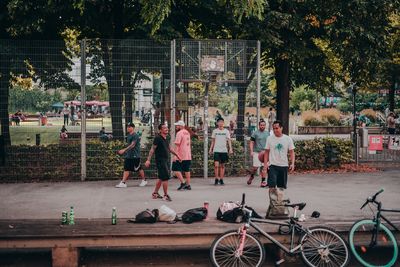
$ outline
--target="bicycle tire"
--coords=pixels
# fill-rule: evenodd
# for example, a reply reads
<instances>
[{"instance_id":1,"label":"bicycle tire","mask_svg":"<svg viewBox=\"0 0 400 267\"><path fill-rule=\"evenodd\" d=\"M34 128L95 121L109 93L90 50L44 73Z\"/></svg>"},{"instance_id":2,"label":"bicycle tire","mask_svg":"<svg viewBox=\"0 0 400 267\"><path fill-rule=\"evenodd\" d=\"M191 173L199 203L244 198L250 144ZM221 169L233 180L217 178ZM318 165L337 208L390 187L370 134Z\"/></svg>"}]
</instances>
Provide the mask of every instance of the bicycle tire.
<instances>
[{"instance_id":1,"label":"bicycle tire","mask_svg":"<svg viewBox=\"0 0 400 267\"><path fill-rule=\"evenodd\" d=\"M322 226L315 226L309 228L310 233L305 233L300 237L299 244L301 244L301 256L303 261L307 266L316 267L328 266L337 267L344 267L348 265L350 261L350 253L347 245L345 240L337 233L332 229L328 227ZM321 247L321 243L328 248Z\"/></svg>"},{"instance_id":2,"label":"bicycle tire","mask_svg":"<svg viewBox=\"0 0 400 267\"><path fill-rule=\"evenodd\" d=\"M378 234L377 240L378 244L374 245L373 247L369 246L372 236L372 231L376 225L375 221L367 219L363 219L365 220L360 220L354 223L351 228L349 234L349 242L350 248L357 261L363 265L367 267L372 267L379 266L386 267L393 266L396 262L398 255L398 249L397 242L395 237L389 229L384 225L380 223L380 228ZM384 248L388 249L387 253L381 253L381 249L385 249ZM368 255L379 255L379 257L368 258ZM371 239L368 236L368 232L370 232ZM367 238L364 236L367 235Z\"/></svg>"},{"instance_id":3,"label":"bicycle tire","mask_svg":"<svg viewBox=\"0 0 400 267\"><path fill-rule=\"evenodd\" d=\"M227 267L242 266L255 267L262 266L265 259L265 249L263 245L258 238L253 235L249 233L246 233L246 237L242 255L238 256L234 254L238 248L240 243L241 235L236 231L232 230L224 233L215 239L211 246L210 251L210 258L213 266L218 267Z\"/></svg>"}]
</instances>

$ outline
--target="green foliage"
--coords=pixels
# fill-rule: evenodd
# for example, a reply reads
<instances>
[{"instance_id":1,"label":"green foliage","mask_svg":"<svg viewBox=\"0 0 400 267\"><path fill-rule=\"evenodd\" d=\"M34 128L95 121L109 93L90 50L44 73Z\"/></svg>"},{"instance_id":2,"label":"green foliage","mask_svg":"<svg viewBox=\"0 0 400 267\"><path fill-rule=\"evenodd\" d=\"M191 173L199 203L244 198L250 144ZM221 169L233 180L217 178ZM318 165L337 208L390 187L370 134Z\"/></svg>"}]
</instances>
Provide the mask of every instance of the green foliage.
<instances>
[{"instance_id":1,"label":"green foliage","mask_svg":"<svg viewBox=\"0 0 400 267\"><path fill-rule=\"evenodd\" d=\"M300 110L302 112L309 110L312 110L314 107L313 103L306 99L301 102L300 101L299 108L296 110Z\"/></svg>"},{"instance_id":2,"label":"green foliage","mask_svg":"<svg viewBox=\"0 0 400 267\"><path fill-rule=\"evenodd\" d=\"M315 103L316 91L308 87L303 85L303 86L296 87L291 93L290 104L290 108L296 110L306 111L307 110L311 110L315 108L315 105L312 103Z\"/></svg>"},{"instance_id":3,"label":"green foliage","mask_svg":"<svg viewBox=\"0 0 400 267\"><path fill-rule=\"evenodd\" d=\"M59 93L50 94L48 91L44 91L36 87L31 90L24 89L20 87L15 87L10 90L9 95L9 112L14 112L17 110L21 110L24 112L43 112L52 110L52 104L56 103L61 101L61 94Z\"/></svg>"}]
</instances>

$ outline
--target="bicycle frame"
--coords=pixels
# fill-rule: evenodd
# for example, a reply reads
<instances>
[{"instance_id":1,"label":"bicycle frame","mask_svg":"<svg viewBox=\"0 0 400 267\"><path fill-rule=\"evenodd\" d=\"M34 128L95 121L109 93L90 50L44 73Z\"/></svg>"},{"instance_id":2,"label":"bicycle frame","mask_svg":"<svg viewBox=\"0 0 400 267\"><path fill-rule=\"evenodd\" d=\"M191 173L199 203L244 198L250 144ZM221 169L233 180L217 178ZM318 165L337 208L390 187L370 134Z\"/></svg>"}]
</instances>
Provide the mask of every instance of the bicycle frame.
<instances>
[{"instance_id":1,"label":"bicycle frame","mask_svg":"<svg viewBox=\"0 0 400 267\"><path fill-rule=\"evenodd\" d=\"M294 240L296 232L303 233L308 233L308 230L303 228L300 224L296 223L295 219L293 217L286 221L278 221L265 219L249 218L245 224L242 231L246 231L251 226L258 232L266 238L276 245L286 253L290 255L294 255L300 253L299 249L301 248L301 244L294 246ZM256 222L289 227L290 231L290 248L287 247L282 244L271 235L264 231L260 226L256 224ZM309 250L314 250L313 248ZM318 240L315 241L319 242Z\"/></svg>"},{"instance_id":2,"label":"bicycle frame","mask_svg":"<svg viewBox=\"0 0 400 267\"><path fill-rule=\"evenodd\" d=\"M381 223L381 219L382 219L394 229L394 230L399 231L399 230L394 224L390 222L390 220L383 216L382 213L383 212L400 213L400 210L386 209L382 209L382 204L381 202L373 201L372 203L378 204L377 205L378 210L375 218L372 220L376 222L376 227L374 227L374 231L371 237L371 241L370 246L373 246L377 244L377 239L379 227Z\"/></svg>"}]
</instances>

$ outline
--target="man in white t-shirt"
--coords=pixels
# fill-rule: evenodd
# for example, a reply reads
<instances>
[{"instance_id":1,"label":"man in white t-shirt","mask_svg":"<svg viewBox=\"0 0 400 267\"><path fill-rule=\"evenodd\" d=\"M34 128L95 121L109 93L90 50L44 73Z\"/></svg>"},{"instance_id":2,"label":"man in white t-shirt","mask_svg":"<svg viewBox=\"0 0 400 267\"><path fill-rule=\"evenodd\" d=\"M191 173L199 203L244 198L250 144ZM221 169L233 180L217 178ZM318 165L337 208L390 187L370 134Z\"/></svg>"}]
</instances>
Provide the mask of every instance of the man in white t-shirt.
<instances>
[{"instance_id":1,"label":"man in white t-shirt","mask_svg":"<svg viewBox=\"0 0 400 267\"><path fill-rule=\"evenodd\" d=\"M229 159L228 154L227 142L229 146L229 154L233 153L231 140L229 130L224 128L224 119L221 117L217 119L217 124L218 128L213 130L212 135L212 141L209 152L211 154L213 154L214 159L214 163L215 181L214 185L225 185L223 180L225 171L225 163L227 163Z\"/></svg>"},{"instance_id":2,"label":"man in white t-shirt","mask_svg":"<svg viewBox=\"0 0 400 267\"><path fill-rule=\"evenodd\" d=\"M272 127L274 135L268 137L266 144L266 149L264 159L264 166L267 166L268 172L268 185L270 189L280 188L285 189L287 188L287 183L288 169L292 171L295 169L295 155L294 151L295 147L292 138L282 133L283 128L281 121L274 121ZM290 166L288 160L288 152L290 159Z\"/></svg>"}]
</instances>

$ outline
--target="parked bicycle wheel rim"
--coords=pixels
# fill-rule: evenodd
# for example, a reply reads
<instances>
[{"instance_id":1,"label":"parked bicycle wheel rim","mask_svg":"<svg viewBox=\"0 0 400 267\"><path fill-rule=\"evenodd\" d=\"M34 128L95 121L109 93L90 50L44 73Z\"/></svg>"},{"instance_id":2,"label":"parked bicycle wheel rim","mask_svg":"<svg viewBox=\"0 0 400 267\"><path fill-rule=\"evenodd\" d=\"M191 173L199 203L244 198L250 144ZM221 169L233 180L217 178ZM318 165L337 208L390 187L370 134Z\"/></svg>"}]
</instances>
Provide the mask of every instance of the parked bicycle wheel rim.
<instances>
[{"instance_id":1,"label":"parked bicycle wheel rim","mask_svg":"<svg viewBox=\"0 0 400 267\"><path fill-rule=\"evenodd\" d=\"M327 227L319 226L309 228L310 232L303 235L300 239L300 244L302 244L301 253L302 258L305 264L309 266L313 266L320 267L322 266L343 267L348 265L350 261L350 253L347 246L346 241L337 234L334 230Z\"/></svg>"},{"instance_id":2,"label":"parked bicycle wheel rim","mask_svg":"<svg viewBox=\"0 0 400 267\"><path fill-rule=\"evenodd\" d=\"M369 220L361 220L354 223L350 230L349 237L349 244L353 254L360 263L367 267L373 267L377 266L388 267L394 265L398 256L398 248L396 239L392 233L385 225L381 224L378 232L377 241L378 243L374 246L369 246L372 236L372 231L376 225L376 222ZM380 255L377 257L368 257L368 255ZM386 249L385 253L382 253L381 249Z\"/></svg>"},{"instance_id":3,"label":"parked bicycle wheel rim","mask_svg":"<svg viewBox=\"0 0 400 267\"><path fill-rule=\"evenodd\" d=\"M211 246L210 253L210 258L212 262L213 266L220 267L244 266L255 267L261 266L264 261L265 255L265 251L264 247L260 241L254 236L246 232L245 242L242 255L236 255L237 250L240 246L241 236L237 231L230 231L223 234L216 239Z\"/></svg>"}]
</instances>

